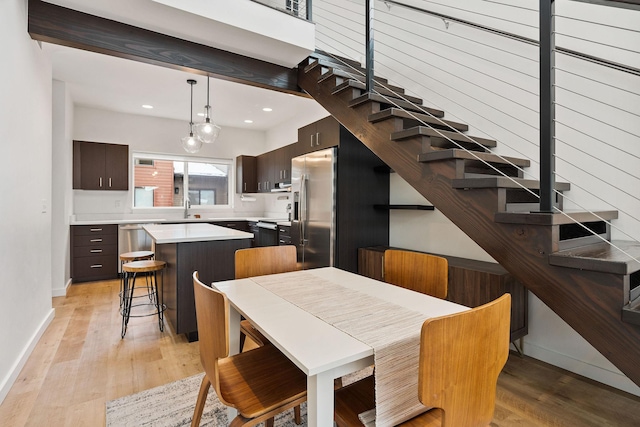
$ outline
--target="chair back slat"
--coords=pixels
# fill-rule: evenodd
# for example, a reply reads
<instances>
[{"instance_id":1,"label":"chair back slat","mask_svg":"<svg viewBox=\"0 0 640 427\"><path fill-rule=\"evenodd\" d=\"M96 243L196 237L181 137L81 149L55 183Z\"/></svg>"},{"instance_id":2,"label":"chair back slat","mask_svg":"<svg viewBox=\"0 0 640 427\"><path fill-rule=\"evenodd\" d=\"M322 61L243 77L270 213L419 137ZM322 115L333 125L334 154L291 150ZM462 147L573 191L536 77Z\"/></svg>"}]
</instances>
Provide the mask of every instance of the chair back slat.
<instances>
[{"instance_id":1,"label":"chair back slat","mask_svg":"<svg viewBox=\"0 0 640 427\"><path fill-rule=\"evenodd\" d=\"M384 255L384 280L389 283L442 299L446 298L448 290L448 262L446 258L436 256L424 253L403 250L387 249Z\"/></svg>"},{"instance_id":2,"label":"chair back slat","mask_svg":"<svg viewBox=\"0 0 640 427\"><path fill-rule=\"evenodd\" d=\"M250 248L237 250L235 254L235 278L238 279L250 277L294 271L297 269L296 258L296 248L292 245L283 245L281 246L274 246Z\"/></svg>"},{"instance_id":3,"label":"chair back slat","mask_svg":"<svg viewBox=\"0 0 640 427\"><path fill-rule=\"evenodd\" d=\"M217 359L226 358L229 354L229 306L226 295L201 282L195 270L193 277L194 293L200 353L200 359L206 374L214 386L218 392L217 376Z\"/></svg>"},{"instance_id":4,"label":"chair back slat","mask_svg":"<svg viewBox=\"0 0 640 427\"><path fill-rule=\"evenodd\" d=\"M498 299L469 311L427 320L423 325L421 333L419 388L419 399L425 406L440 408L444 411L442 427L458 427L487 426L493 417L498 376L507 361L509 351L511 294L505 294Z\"/></svg>"}]
</instances>

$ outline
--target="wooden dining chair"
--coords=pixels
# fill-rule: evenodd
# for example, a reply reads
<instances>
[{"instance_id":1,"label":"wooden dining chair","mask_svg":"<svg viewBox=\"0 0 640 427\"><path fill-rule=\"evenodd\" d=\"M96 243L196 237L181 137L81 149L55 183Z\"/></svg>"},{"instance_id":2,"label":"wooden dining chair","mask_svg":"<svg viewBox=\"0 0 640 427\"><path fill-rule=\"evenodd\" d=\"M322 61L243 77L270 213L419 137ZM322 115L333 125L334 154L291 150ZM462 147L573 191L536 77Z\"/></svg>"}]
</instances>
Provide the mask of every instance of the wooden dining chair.
<instances>
[{"instance_id":1,"label":"wooden dining chair","mask_svg":"<svg viewBox=\"0 0 640 427\"><path fill-rule=\"evenodd\" d=\"M230 422L229 426L253 426L263 422L272 427L274 416L306 401L307 376L273 345L259 347L249 351L229 356L229 303L226 295L202 283L199 279L197 270L193 275L193 280L196 314L199 336L200 357L205 373L200 388L191 425L193 427L199 425L209 389L212 384L221 403L237 409L239 415Z\"/></svg>"},{"instance_id":2,"label":"wooden dining chair","mask_svg":"<svg viewBox=\"0 0 640 427\"><path fill-rule=\"evenodd\" d=\"M242 249L235 251L235 278L238 279L294 271L297 269L297 258L295 245L283 245L281 246L271 246ZM241 349L243 348L245 335L249 337L258 345L264 345L270 343L248 320L244 319L241 322Z\"/></svg>"},{"instance_id":3,"label":"wooden dining chair","mask_svg":"<svg viewBox=\"0 0 640 427\"><path fill-rule=\"evenodd\" d=\"M446 258L419 252L391 249L387 249L384 254L384 278L385 282L439 298L445 299L448 291L448 262Z\"/></svg>"},{"instance_id":4,"label":"wooden dining chair","mask_svg":"<svg viewBox=\"0 0 640 427\"><path fill-rule=\"evenodd\" d=\"M511 295L505 294L500 298L471 310L426 320L421 329L418 389L418 398L425 407L432 409L401 424L404 427L424 426L433 427L477 427L489 425L493 417L498 376L507 361L509 348ZM371 376L335 391L335 420L338 427L363 426L358 415L375 408L374 393L374 378Z\"/></svg>"}]
</instances>

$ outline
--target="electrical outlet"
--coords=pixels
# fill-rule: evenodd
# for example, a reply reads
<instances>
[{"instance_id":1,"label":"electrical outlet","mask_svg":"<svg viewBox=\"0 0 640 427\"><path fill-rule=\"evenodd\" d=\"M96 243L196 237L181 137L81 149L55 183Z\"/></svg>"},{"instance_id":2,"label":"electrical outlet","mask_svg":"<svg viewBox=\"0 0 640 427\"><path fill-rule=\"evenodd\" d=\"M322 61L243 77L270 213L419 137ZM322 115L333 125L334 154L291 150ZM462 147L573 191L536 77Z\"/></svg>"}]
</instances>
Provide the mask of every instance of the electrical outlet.
<instances>
[{"instance_id":1,"label":"electrical outlet","mask_svg":"<svg viewBox=\"0 0 640 427\"><path fill-rule=\"evenodd\" d=\"M47 213L47 208L48 210L47 203L47 199L42 199L42 206L41 213Z\"/></svg>"},{"instance_id":2,"label":"electrical outlet","mask_svg":"<svg viewBox=\"0 0 640 427\"><path fill-rule=\"evenodd\" d=\"M121 202L120 200L116 200L115 203L115 208L120 208L121 206Z\"/></svg>"}]
</instances>

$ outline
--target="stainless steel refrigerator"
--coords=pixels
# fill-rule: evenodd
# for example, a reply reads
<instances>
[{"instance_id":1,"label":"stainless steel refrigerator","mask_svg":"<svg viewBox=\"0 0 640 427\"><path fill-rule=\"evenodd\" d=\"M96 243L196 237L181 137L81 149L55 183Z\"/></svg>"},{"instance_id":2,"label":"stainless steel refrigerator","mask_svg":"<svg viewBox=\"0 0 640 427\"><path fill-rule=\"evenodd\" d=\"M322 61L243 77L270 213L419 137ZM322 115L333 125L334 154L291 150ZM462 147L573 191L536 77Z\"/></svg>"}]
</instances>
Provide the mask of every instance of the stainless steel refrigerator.
<instances>
[{"instance_id":1,"label":"stainless steel refrigerator","mask_svg":"<svg viewBox=\"0 0 640 427\"><path fill-rule=\"evenodd\" d=\"M293 158L291 174L291 190L293 198L291 230L292 243L297 246L298 262L303 269L334 266L336 238L336 190L337 148L329 148Z\"/></svg>"}]
</instances>

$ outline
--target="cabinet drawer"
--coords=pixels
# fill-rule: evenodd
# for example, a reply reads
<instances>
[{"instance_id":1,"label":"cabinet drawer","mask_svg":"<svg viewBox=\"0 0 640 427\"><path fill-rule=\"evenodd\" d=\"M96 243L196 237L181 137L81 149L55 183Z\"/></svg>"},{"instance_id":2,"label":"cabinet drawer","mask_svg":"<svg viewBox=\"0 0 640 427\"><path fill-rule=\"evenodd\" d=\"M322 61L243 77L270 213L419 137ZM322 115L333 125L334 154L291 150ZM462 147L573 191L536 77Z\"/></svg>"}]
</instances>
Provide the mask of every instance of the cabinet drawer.
<instances>
[{"instance_id":1,"label":"cabinet drawer","mask_svg":"<svg viewBox=\"0 0 640 427\"><path fill-rule=\"evenodd\" d=\"M109 245L117 245L117 234L110 234L106 235L98 234L91 234L89 235L74 235L72 243L74 247L82 246L86 246L103 247Z\"/></svg>"},{"instance_id":2,"label":"cabinet drawer","mask_svg":"<svg viewBox=\"0 0 640 427\"><path fill-rule=\"evenodd\" d=\"M106 225L100 225L72 226L74 236L87 235L111 235L109 234L117 235L118 230L118 226L114 224L108 224Z\"/></svg>"},{"instance_id":3,"label":"cabinet drawer","mask_svg":"<svg viewBox=\"0 0 640 427\"><path fill-rule=\"evenodd\" d=\"M289 236L280 236L279 239L279 245L291 245L291 237Z\"/></svg>"},{"instance_id":4,"label":"cabinet drawer","mask_svg":"<svg viewBox=\"0 0 640 427\"><path fill-rule=\"evenodd\" d=\"M73 259L73 276L74 281L79 281L85 279L97 280L113 278L117 277L117 262L113 255L102 255L98 256L78 257Z\"/></svg>"},{"instance_id":5,"label":"cabinet drawer","mask_svg":"<svg viewBox=\"0 0 640 427\"><path fill-rule=\"evenodd\" d=\"M73 251L74 257L96 257L104 255L109 255L113 260L113 256L117 254L117 245L89 245L87 246L76 246Z\"/></svg>"},{"instance_id":6,"label":"cabinet drawer","mask_svg":"<svg viewBox=\"0 0 640 427\"><path fill-rule=\"evenodd\" d=\"M290 239L290 227L288 226L283 226L279 225L278 228L279 237L281 238L284 237L289 237Z\"/></svg>"}]
</instances>

